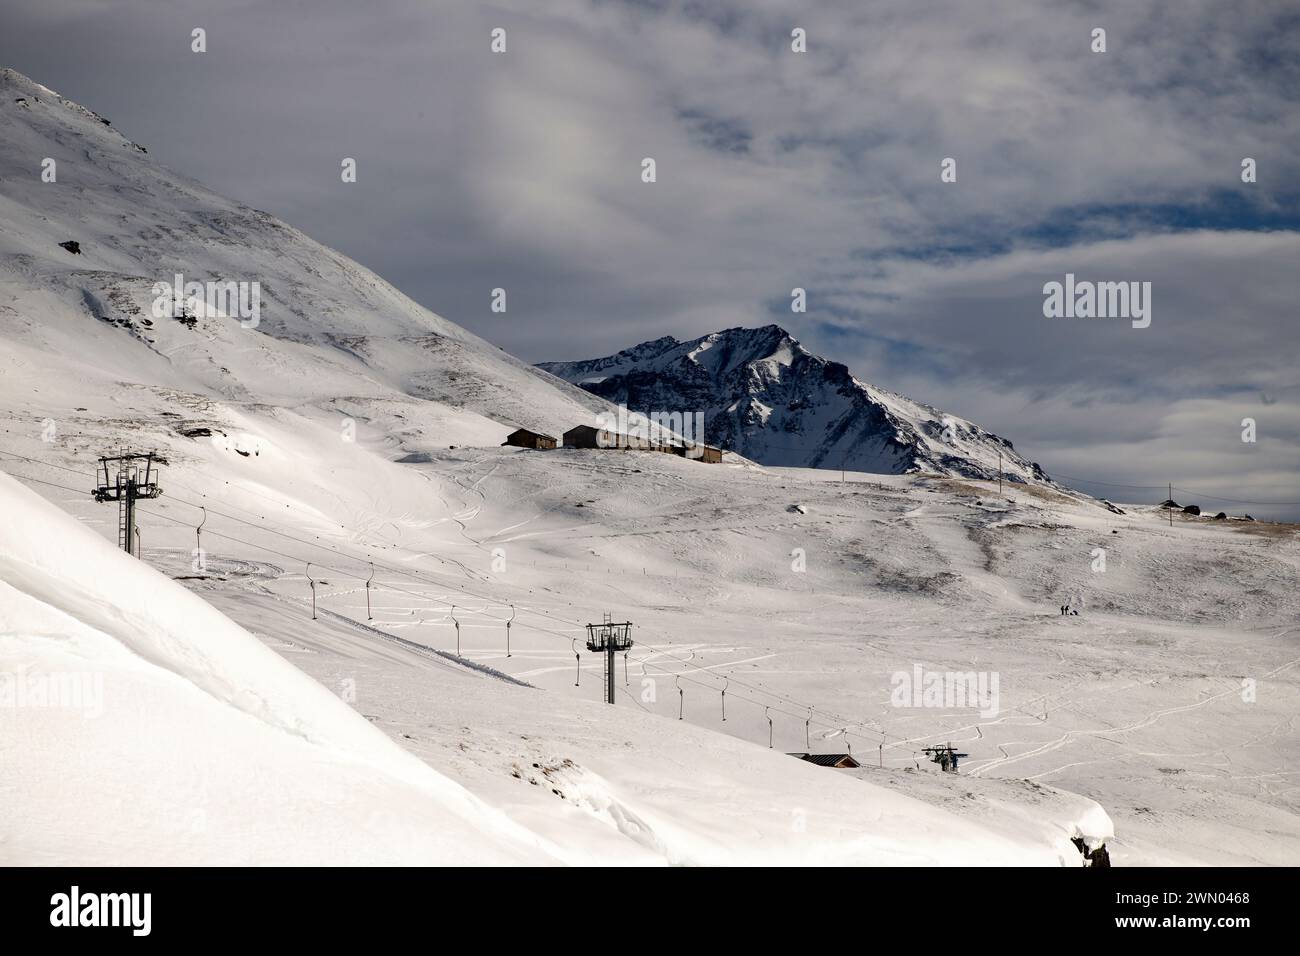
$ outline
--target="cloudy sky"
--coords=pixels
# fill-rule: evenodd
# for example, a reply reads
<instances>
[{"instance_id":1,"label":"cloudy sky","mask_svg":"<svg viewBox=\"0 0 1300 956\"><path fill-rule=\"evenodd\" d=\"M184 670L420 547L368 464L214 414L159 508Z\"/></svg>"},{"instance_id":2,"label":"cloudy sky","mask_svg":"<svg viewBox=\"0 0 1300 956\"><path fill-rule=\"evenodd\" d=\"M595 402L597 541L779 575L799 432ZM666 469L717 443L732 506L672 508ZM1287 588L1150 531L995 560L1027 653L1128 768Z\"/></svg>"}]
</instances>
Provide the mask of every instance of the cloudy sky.
<instances>
[{"instance_id":1,"label":"cloudy sky","mask_svg":"<svg viewBox=\"0 0 1300 956\"><path fill-rule=\"evenodd\" d=\"M5 9L0 61L102 114L161 161L227 195L273 213L376 270L423 304L531 361L596 357L665 333L685 339L728 326L781 323L813 350L846 363L860 378L955 412L1004 435L1051 473L1136 486L1182 485L1185 497L1260 515L1299 515L1300 491L1300 6L1263 0L1057 1L502 0L494 3L424 0L169 0L44 0ZM1152 324L1139 330L1123 319L1044 318L1043 285L1069 273L1082 280L1151 282ZM1078 485L1116 499L1153 500L1155 489ZM509 312L489 311L492 288L508 289ZM358 183L341 183L341 158L357 158ZM790 312L792 288L807 288L808 312ZM506 54L490 52L490 31L506 30ZM207 53L191 52L193 28L207 30ZM641 182L642 158L656 159L657 182ZM956 159L956 182L940 181L943 159ZM1256 420L1257 442L1242 442L1242 419ZM791 50L793 29L806 30L807 53ZM1257 182L1242 182L1244 158L1256 160ZM1095 28L1105 29L1106 52L1093 52Z\"/></svg>"}]
</instances>

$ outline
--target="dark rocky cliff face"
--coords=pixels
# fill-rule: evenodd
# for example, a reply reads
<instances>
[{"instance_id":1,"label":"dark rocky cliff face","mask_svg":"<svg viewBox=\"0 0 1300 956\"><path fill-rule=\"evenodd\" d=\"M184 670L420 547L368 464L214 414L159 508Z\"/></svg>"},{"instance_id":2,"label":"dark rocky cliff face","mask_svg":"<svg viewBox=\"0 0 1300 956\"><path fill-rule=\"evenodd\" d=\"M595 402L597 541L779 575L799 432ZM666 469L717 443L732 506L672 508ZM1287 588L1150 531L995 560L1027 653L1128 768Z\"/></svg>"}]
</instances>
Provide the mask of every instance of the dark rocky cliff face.
<instances>
[{"instance_id":1,"label":"dark rocky cliff face","mask_svg":"<svg viewBox=\"0 0 1300 956\"><path fill-rule=\"evenodd\" d=\"M601 397L637 412L704 412L706 441L770 465L839 468L881 473L928 472L974 478L996 478L999 452L1009 480L1048 480L1042 470L1016 453L1011 443L964 420L855 379L847 366L812 354L780 326L770 325L754 329L733 328L684 342L665 336L599 359L543 363L540 367Z\"/></svg>"}]
</instances>

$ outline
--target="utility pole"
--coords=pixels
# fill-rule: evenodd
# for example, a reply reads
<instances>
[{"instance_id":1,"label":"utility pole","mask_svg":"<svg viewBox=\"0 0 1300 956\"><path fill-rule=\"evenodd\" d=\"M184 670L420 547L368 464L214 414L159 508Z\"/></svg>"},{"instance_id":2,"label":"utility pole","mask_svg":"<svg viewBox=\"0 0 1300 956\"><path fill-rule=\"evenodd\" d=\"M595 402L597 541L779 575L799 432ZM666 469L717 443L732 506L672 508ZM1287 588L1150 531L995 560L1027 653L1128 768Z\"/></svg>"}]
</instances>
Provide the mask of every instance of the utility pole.
<instances>
[{"instance_id":1,"label":"utility pole","mask_svg":"<svg viewBox=\"0 0 1300 956\"><path fill-rule=\"evenodd\" d=\"M588 634L587 648L594 653L605 653L605 703L615 704L615 693L616 653L628 651L633 644L630 635L632 622L612 623L610 614L606 613L601 624L587 624Z\"/></svg>"},{"instance_id":2,"label":"utility pole","mask_svg":"<svg viewBox=\"0 0 1300 956\"><path fill-rule=\"evenodd\" d=\"M999 449L999 466L998 470L999 474L998 478L999 486L999 496L1001 496L1003 491L1003 467L1002 463L1003 457L1001 452Z\"/></svg>"},{"instance_id":3,"label":"utility pole","mask_svg":"<svg viewBox=\"0 0 1300 956\"><path fill-rule=\"evenodd\" d=\"M1170 528L1173 524L1172 519L1172 484L1169 482L1169 493L1167 499L1167 508Z\"/></svg>"},{"instance_id":4,"label":"utility pole","mask_svg":"<svg viewBox=\"0 0 1300 956\"><path fill-rule=\"evenodd\" d=\"M136 523L136 501L140 499L155 499L163 493L155 479L154 465L167 465L166 459L152 452L144 454L125 454L114 457L99 458L98 486L91 492L95 502L119 502L118 547L136 557L140 557L139 532Z\"/></svg>"}]
</instances>

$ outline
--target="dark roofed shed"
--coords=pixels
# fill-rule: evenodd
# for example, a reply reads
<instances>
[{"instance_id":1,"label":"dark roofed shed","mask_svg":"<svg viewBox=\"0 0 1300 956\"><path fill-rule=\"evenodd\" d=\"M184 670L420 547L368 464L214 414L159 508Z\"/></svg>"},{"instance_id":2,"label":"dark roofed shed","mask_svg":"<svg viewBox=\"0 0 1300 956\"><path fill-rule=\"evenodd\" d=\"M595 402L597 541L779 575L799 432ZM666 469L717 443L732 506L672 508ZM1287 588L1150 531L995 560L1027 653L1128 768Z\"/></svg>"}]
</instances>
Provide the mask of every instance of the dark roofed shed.
<instances>
[{"instance_id":1,"label":"dark roofed shed","mask_svg":"<svg viewBox=\"0 0 1300 956\"><path fill-rule=\"evenodd\" d=\"M503 445L540 449L555 449L558 444L557 439L552 436L521 428L508 435Z\"/></svg>"},{"instance_id":2,"label":"dark roofed shed","mask_svg":"<svg viewBox=\"0 0 1300 956\"><path fill-rule=\"evenodd\" d=\"M851 754L828 754L794 753L790 755L819 766L850 769L860 767L860 765Z\"/></svg>"}]
</instances>

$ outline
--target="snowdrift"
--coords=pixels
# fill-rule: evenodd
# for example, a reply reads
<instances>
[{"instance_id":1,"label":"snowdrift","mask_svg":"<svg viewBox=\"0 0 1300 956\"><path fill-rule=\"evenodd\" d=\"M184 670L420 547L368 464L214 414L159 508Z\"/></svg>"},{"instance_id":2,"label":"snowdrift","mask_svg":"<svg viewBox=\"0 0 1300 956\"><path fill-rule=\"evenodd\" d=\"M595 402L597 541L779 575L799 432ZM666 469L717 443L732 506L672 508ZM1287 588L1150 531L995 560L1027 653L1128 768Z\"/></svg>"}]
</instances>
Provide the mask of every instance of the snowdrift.
<instances>
[{"instance_id":1,"label":"snowdrift","mask_svg":"<svg viewBox=\"0 0 1300 956\"><path fill-rule=\"evenodd\" d=\"M0 478L0 624L0 864L474 864L545 863L553 859L541 842L394 744L357 713L200 599L127 555L5 476Z\"/></svg>"}]
</instances>

